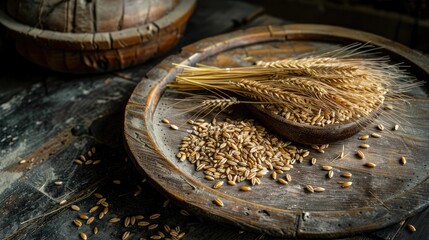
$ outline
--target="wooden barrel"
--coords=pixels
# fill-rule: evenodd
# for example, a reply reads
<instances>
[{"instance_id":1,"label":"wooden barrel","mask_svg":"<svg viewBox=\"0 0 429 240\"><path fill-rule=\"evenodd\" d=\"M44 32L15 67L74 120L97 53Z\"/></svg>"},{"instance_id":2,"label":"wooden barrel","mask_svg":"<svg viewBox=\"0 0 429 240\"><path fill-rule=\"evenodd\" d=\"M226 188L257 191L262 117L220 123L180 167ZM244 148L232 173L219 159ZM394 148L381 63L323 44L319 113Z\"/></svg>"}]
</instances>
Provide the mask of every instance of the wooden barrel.
<instances>
[{"instance_id":1,"label":"wooden barrel","mask_svg":"<svg viewBox=\"0 0 429 240\"><path fill-rule=\"evenodd\" d=\"M105 1L101 0L71 1L49 0L51 1L23 0L19 1L9 0L0 7L0 22L15 39L18 52L31 61L40 65L56 71L74 73L89 73L104 72L121 69L138 64L166 51L176 44L183 33L187 22L195 5L196 0L123 0Z\"/></svg>"}]
</instances>

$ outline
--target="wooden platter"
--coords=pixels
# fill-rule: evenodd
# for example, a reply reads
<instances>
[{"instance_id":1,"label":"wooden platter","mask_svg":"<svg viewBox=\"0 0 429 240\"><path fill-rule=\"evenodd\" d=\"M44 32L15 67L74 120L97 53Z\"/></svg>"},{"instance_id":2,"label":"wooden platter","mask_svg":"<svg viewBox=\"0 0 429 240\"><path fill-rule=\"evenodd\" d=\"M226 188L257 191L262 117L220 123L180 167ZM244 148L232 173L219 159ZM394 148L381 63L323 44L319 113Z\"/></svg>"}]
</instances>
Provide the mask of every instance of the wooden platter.
<instances>
[{"instance_id":1,"label":"wooden platter","mask_svg":"<svg viewBox=\"0 0 429 240\"><path fill-rule=\"evenodd\" d=\"M126 107L125 116L125 138L129 154L140 171L145 174L158 190L195 215L231 226L237 226L250 231L257 231L275 236L309 238L341 237L386 227L416 213L429 205L429 175L426 157L429 153L429 126L425 123L429 118L429 101L426 86L414 90L405 110L396 117L401 121L394 122L388 117L378 119L386 126L381 138L371 138L365 141L372 147L362 150L367 157L362 161L354 155L361 141L357 135L330 145L323 155L313 150L303 163L297 164L289 172L293 179L290 184L284 186L265 176L260 185L254 186L252 192L240 192L238 187L248 184L244 182L235 186L225 186L219 189L212 189L214 183L203 179L204 173L196 172L193 164L181 162L175 157L182 138L187 135L186 129L191 127L185 123L193 113L183 114L184 110L179 108L178 99L184 97L166 88L167 84L175 80L175 76L181 69L172 63L193 65L197 63L225 67L249 65L258 60L274 60L328 49L356 42L368 42L381 47L395 61L404 63L415 76L422 80L427 80L429 71L429 60L422 55L402 45L372 34L334 26L295 24L294 25L258 27L205 39L183 48L180 54L169 57L149 72L134 90ZM336 181L349 181L339 176L345 170L352 172L352 187L342 188ZM308 193L303 189L307 184L324 187L326 191L319 193ZM326 179L326 172L321 170L322 165L334 166L334 178ZM160 121L165 117L181 128L176 131ZM370 134L377 131L374 124L362 130L360 134ZM377 163L377 168L366 168L362 165L367 161ZM212 201L217 198L223 199L224 207L215 206ZM400 165L401 155L408 159L407 165ZM317 158L317 164L313 166L308 161L313 157ZM344 148L345 156L342 160L337 158ZM396 124L401 125L397 131L389 130ZM298 146L309 150L310 146ZM226 117L222 114L217 121Z\"/></svg>"}]
</instances>

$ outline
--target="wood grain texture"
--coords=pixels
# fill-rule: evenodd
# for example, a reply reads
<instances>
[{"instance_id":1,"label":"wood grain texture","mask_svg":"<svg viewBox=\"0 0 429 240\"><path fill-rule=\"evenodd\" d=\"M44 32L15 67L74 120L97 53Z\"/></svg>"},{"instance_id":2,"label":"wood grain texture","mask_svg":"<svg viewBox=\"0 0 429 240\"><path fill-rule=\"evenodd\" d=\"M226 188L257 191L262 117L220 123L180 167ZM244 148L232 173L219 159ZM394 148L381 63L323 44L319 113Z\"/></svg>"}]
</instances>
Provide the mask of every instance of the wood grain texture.
<instances>
[{"instance_id":1,"label":"wood grain texture","mask_svg":"<svg viewBox=\"0 0 429 240\"><path fill-rule=\"evenodd\" d=\"M299 165L292 171L294 183L284 187L264 179L262 184L255 187L251 194L239 192L236 187L227 187L217 190L211 188L212 183L203 179L203 174L197 173L190 164L178 162L175 156L180 139L186 135L186 121L193 113L181 114L183 110L173 106L181 96L166 90L166 85L174 80L176 75L181 69L172 63L191 65L198 63L227 67L249 65L258 60L271 60L334 47L333 43L368 42L383 47L388 55L402 56L402 60L413 67L412 72L427 77L429 70L429 61L421 55L395 43L374 35L336 27L317 25L284 25L252 28L206 39L185 47L180 54L169 57L148 73L146 78L136 87L127 105L125 117L125 136L128 149L137 167L148 176L156 187L175 200L177 204L202 217L266 234L285 237L324 238L340 237L383 228L395 223L425 208L429 203L427 199L428 176L425 158L429 151L425 146L429 138L429 129L424 123L428 117L427 95L413 99L408 111L413 112L413 116L405 116L402 133L386 132L381 141L371 140L371 149L365 153L368 159L377 163L379 167L372 169L364 169L362 160L358 160L354 154L360 142L355 137L332 144L326 154L311 153L310 157L317 157L319 162L318 167L311 166L307 163ZM336 182L343 180L339 176L342 170L353 171L353 188L342 189ZM309 195L303 190L306 183L316 186L321 185L329 190L324 193ZM326 172L319 170L321 164L334 165L336 178L330 181L324 180ZM184 130L174 131L160 121L164 116ZM404 167L398 163L400 155L409 156L414 160ZM348 157L344 160L332 161L341 153L343 144ZM211 203L214 198L221 198L225 206L220 208ZM370 133L376 129L371 125L364 129L362 134ZM387 117L382 120L387 124L392 124Z\"/></svg>"}]
</instances>

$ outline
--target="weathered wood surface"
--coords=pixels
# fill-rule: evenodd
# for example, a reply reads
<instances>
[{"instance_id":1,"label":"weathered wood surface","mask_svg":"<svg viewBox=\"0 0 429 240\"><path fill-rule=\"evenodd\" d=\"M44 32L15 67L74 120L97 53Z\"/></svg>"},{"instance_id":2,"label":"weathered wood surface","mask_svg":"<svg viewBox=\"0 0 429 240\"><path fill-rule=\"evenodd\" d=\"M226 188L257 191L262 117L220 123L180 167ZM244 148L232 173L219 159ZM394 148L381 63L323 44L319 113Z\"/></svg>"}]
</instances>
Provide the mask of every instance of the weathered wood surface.
<instances>
[{"instance_id":1,"label":"weathered wood surface","mask_svg":"<svg viewBox=\"0 0 429 240\"><path fill-rule=\"evenodd\" d=\"M125 134L130 153L142 172L146 173L155 186L173 199L181 206L202 217L260 232L285 237L339 237L379 229L398 222L423 209L429 205L427 164L429 129L425 124L429 117L428 99L423 88L415 91L409 107L396 106L407 111L397 119L401 119L401 131L389 131L395 123L388 117L379 119L389 130L382 132L383 138L367 140L371 148L365 152L366 160L360 160L354 155L360 143L357 136L332 144L324 155L313 151L308 158L316 157L319 163L312 167L307 160L290 171L294 181L286 186L282 186L264 177L260 185L254 186L251 194L238 191L239 187L248 183L242 183L237 186L212 189L213 182L205 180L202 172L197 173L193 164L179 162L175 156L182 138L188 134L186 130L192 128L185 122L195 114L184 109L192 109L192 102L177 103L183 96L167 89L166 85L174 80L181 68L172 64L193 65L197 63L226 67L251 65L260 60L267 61L338 48L337 42L370 42L376 46L382 46L390 56L401 56L405 64L413 66L410 71L426 79L429 75L429 60L420 54L375 35L335 27L297 24L293 25L260 27L209 38L183 48L181 53L166 59L148 73L146 78L135 89L126 108L125 123ZM345 180L339 176L344 169L353 172L353 186L343 190L336 182ZM306 184L325 187L328 191L310 195L303 190ZM322 165L334 166L336 178L329 180L325 178L326 172L320 169ZM181 126L181 130L175 131L161 121L165 116L176 126ZM361 134L370 134L376 130L376 125L372 124L362 130ZM374 170L362 166L368 160L379 165ZM402 155L411 159L404 167L398 162ZM226 205L220 208L211 202L218 197ZM337 158L344 145L347 157L343 160ZM244 113L240 111L234 115L242 118ZM230 115L218 115L218 121Z\"/></svg>"},{"instance_id":2,"label":"weathered wood surface","mask_svg":"<svg viewBox=\"0 0 429 240\"><path fill-rule=\"evenodd\" d=\"M128 229L132 232L130 239L137 239L148 234L147 228L123 227L123 222L114 224L107 223L108 219L117 216L122 217L142 213L147 218L151 213L159 212L163 215L157 222L161 225L179 226L188 233L186 239L194 240L205 239L213 240L218 239L244 240L251 239L273 239L268 236L242 231L237 228L227 227L211 222L203 221L191 216L186 217L178 213L180 208L172 204L164 210L163 205L165 197L160 194L138 174L130 161L125 161L126 157L123 145L123 113L125 104L137 82L141 80L149 69L162 59L158 58L143 65L121 71L103 75L79 77L62 74L43 69L20 58L12 49L7 40L2 42L0 50L4 57L0 59L2 70L0 76L0 239L79 239L78 232L87 232L90 239L120 239L120 235ZM198 39L233 30L243 26L275 23L279 23L279 19L274 19L267 16L255 17L259 9L240 2L200 1L194 16L190 19L188 30L180 44L189 43ZM103 221L97 219L91 226L97 226L101 229L97 236L90 234L91 227L85 225L78 230L71 222L78 214L70 211L68 207L61 209L58 202L65 198L70 203L75 202L85 212L97 202L94 197L84 197L95 189L108 199L111 209ZM415 225L419 231L411 235L400 225L396 224L382 231L357 236L352 239L392 239L399 235L401 239L418 239L428 235L429 214L427 210L421 214L407 220ZM103 163L93 166L79 166L71 164L72 160L87 152L92 145L98 149L93 159L101 159ZM142 194L134 198L137 185L142 186ZM113 179L121 179L122 185L112 185ZM64 182L62 186L55 186L53 182L59 180ZM23 71L15 72L11 66L17 66ZM25 158L28 162L19 164Z\"/></svg>"}]
</instances>

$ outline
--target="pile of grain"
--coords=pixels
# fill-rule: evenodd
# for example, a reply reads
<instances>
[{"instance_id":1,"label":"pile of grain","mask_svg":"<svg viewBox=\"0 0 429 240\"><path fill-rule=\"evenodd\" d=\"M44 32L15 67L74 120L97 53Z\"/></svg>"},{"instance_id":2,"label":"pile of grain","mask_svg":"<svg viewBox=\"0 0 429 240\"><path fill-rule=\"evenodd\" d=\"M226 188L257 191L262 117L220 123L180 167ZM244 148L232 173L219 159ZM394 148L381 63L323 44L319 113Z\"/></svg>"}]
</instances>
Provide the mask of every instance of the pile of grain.
<instances>
[{"instance_id":1,"label":"pile of grain","mask_svg":"<svg viewBox=\"0 0 429 240\"><path fill-rule=\"evenodd\" d=\"M281 174L285 171L289 171L295 162L302 162L305 157L309 155L309 150L299 149L290 142L286 142L267 132L264 127L257 124L252 120L234 120L228 119L224 122L218 122L214 120L211 122L205 122L202 118L195 121L190 121L193 130L191 134L183 138L181 146L177 156L181 161L187 160L195 165L197 171L203 171L207 180L223 179L227 178L230 185L248 180L253 185L260 184L261 178L271 170Z\"/></svg>"}]
</instances>

